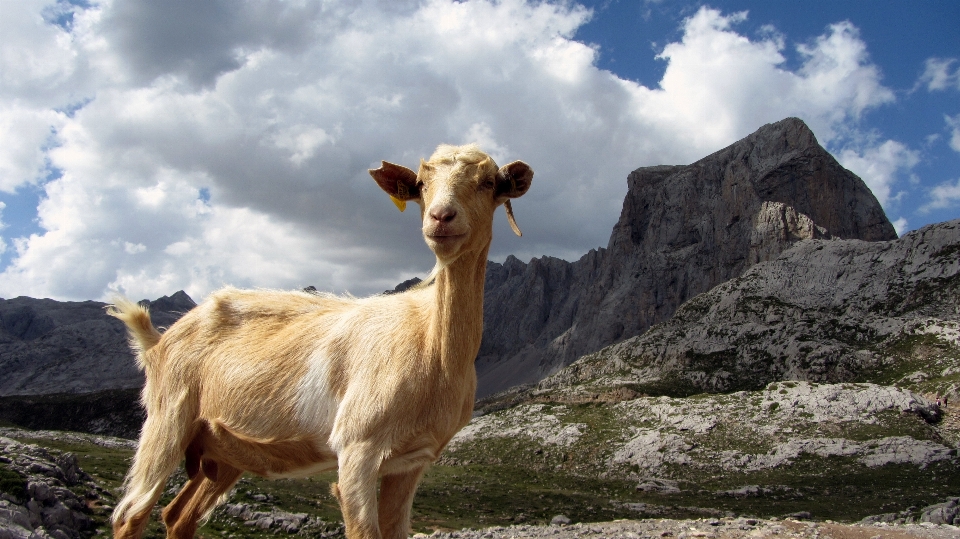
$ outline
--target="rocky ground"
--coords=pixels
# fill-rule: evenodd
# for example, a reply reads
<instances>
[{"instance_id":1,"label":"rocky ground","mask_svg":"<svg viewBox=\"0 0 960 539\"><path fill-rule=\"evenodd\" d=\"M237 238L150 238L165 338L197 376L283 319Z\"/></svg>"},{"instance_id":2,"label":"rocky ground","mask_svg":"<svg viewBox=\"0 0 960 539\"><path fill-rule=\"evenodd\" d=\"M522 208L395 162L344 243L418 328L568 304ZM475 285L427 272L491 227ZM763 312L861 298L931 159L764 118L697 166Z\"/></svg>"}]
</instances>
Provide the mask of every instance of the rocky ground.
<instances>
[{"instance_id":1,"label":"rocky ground","mask_svg":"<svg viewBox=\"0 0 960 539\"><path fill-rule=\"evenodd\" d=\"M37 445L23 444L9 438L0 437L0 527L0 539L77 539L91 535L96 526L93 515L107 511L99 504L104 490L79 468L77 458L71 453L55 453Z\"/></svg>"},{"instance_id":2,"label":"rocky ground","mask_svg":"<svg viewBox=\"0 0 960 539\"><path fill-rule=\"evenodd\" d=\"M516 526L434 533L430 535L418 534L413 537L434 537L440 539L504 539L537 538L570 539L605 538L616 539L695 539L761 539L765 538L790 539L910 539L918 538L933 539L954 539L960 536L960 527L949 525L919 524L902 525L868 524L849 525L832 522L811 522L792 519L771 519L731 518L681 520L665 519L625 520L585 524L537 526Z\"/></svg>"},{"instance_id":3,"label":"rocky ground","mask_svg":"<svg viewBox=\"0 0 960 539\"><path fill-rule=\"evenodd\" d=\"M944 410L921 395L897 387L868 384L819 384L807 382L775 382L760 391L702 395L691 398L651 397L633 399L596 408L590 418L570 404L552 402L524 404L473 419L451 442L446 458L454 460L462 447L497 438L529 438L541 447L574 448L591 431L610 425L603 438L603 451L590 451L581 445L574 453L595 455L595 464L609 473L618 468L628 468L623 473L641 479L669 471L670 464L721 471L757 471L790 464L802 456L851 457L868 468L894 464L910 464L923 467L942 460L956 460L958 450L931 426L942 420Z\"/></svg>"},{"instance_id":4,"label":"rocky ground","mask_svg":"<svg viewBox=\"0 0 960 539\"><path fill-rule=\"evenodd\" d=\"M73 453L17 441L7 436L26 438L54 445L92 448L84 457L96 459L96 448L128 456L133 444L130 440L74 433L0 429L0 539L81 539L108 532L107 518L116 494L100 485L108 474L101 467L96 467L96 478L83 471ZM603 522L575 522L563 515L554 515L550 524L538 525L524 524L451 530L442 526L430 535L419 533L415 537L504 539L530 537L569 538L731 538L793 538L846 539L909 538L942 539L960 537L960 528L950 522L960 523L959 497L919 509L913 508L903 512L874 515L856 524L842 524L828 520L816 522L805 512L786 518L751 518L728 515L691 519L650 518L641 520L625 519ZM320 538L343 537L343 526L309 513L284 511L277 496L262 493L245 480L197 536L230 538L265 537L278 534ZM668 509L645 504L632 504L634 510L650 513ZM173 477L168 495L172 495L182 477ZM157 536L163 531L155 524L147 536Z\"/></svg>"}]
</instances>

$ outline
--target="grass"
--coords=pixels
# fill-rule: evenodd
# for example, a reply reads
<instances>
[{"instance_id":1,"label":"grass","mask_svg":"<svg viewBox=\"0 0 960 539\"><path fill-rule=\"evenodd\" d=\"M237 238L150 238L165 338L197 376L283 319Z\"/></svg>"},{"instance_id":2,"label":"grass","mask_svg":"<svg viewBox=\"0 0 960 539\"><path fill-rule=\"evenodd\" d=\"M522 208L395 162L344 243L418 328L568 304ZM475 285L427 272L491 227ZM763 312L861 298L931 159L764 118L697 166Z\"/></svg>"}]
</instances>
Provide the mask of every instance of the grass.
<instances>
[{"instance_id":1,"label":"grass","mask_svg":"<svg viewBox=\"0 0 960 539\"><path fill-rule=\"evenodd\" d=\"M924 393L939 394L944 392L952 386L960 385L960 348L933 335L921 335L904 336L882 347L878 352L893 360L860 376L861 380L886 385L896 385ZM921 379L915 380L909 378L916 373L922 373ZM944 375L947 369L952 367L953 373Z\"/></svg>"},{"instance_id":2,"label":"grass","mask_svg":"<svg viewBox=\"0 0 960 539\"><path fill-rule=\"evenodd\" d=\"M26 497L26 483L25 479L2 463L0 463L0 493L5 493L23 501Z\"/></svg>"},{"instance_id":3,"label":"grass","mask_svg":"<svg viewBox=\"0 0 960 539\"><path fill-rule=\"evenodd\" d=\"M960 470L955 463L939 462L922 469L911 465L893 465L871 468L859 465L852 458L836 457L823 458L804 456L790 465L751 473L725 473L703 477L696 486L701 490L672 496L677 505L694 505L706 503L719 510L745 516L766 517L808 511L817 520L829 519L837 521L857 521L867 515L901 511L909 507L922 507L943 501L946 496L960 494ZM748 498L710 495L715 492L731 489L730 485L756 485L769 488L774 493ZM789 490L777 487L788 486Z\"/></svg>"}]
</instances>

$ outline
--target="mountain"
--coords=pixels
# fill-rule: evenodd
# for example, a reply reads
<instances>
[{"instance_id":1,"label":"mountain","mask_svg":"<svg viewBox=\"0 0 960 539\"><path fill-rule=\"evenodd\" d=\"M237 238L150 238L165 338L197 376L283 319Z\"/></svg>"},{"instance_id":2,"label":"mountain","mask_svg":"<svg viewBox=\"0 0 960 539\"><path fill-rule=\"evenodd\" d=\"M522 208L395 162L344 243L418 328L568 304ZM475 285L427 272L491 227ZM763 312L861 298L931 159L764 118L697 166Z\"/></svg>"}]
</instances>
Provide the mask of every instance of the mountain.
<instances>
[{"instance_id":1,"label":"mountain","mask_svg":"<svg viewBox=\"0 0 960 539\"><path fill-rule=\"evenodd\" d=\"M783 380L898 383L932 395L950 393L960 398L960 219L924 227L897 240L874 242L854 240L804 240L772 260L755 265L739 277L685 302L670 320L653 327L647 332L584 357L540 384L541 388L564 388L568 391L608 392L617 387L640 393L674 395L759 389L772 382Z\"/></svg>"},{"instance_id":2,"label":"mountain","mask_svg":"<svg viewBox=\"0 0 960 539\"><path fill-rule=\"evenodd\" d=\"M0 373L0 396L88 393L104 390L139 388L143 386L143 374L137 370L128 345L126 331L122 323L105 313L106 303L92 301L72 302L19 297L11 299L0 299ZM181 290L171 296L143 302L149 306L154 323L160 327L169 326L196 304Z\"/></svg>"},{"instance_id":3,"label":"mountain","mask_svg":"<svg viewBox=\"0 0 960 539\"><path fill-rule=\"evenodd\" d=\"M533 258L528 265L510 256L503 264L489 263L485 291L484 336L477 362L479 398L518 384L535 382L593 351L640 334L655 324L668 320L683 302L737 276L755 264L772 259L801 239L842 239L873 241L892 240L898 236L864 181L842 167L818 142L809 128L799 119L790 118L766 126L728 147L687 166L657 166L637 169L628 176L628 193L607 247L591 251L573 263L550 257Z\"/></svg>"}]
</instances>

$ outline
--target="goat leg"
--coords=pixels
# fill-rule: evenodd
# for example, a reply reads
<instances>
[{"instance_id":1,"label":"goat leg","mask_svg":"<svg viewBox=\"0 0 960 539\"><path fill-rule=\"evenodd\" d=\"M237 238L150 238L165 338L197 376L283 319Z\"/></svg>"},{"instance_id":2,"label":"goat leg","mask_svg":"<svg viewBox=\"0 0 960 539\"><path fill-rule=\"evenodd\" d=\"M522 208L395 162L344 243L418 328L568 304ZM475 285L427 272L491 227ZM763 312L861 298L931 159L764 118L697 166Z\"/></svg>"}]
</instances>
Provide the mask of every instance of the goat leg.
<instances>
[{"instance_id":1,"label":"goat leg","mask_svg":"<svg viewBox=\"0 0 960 539\"><path fill-rule=\"evenodd\" d=\"M218 468L218 478L214 480L209 478L205 475L198 475L192 479L188 483L171 504L166 507L163 512L163 519L167 529L167 537L171 539L192 539L195 535L199 521L215 507L221 496L231 488L241 476L242 471L221 462Z\"/></svg>"},{"instance_id":2,"label":"goat leg","mask_svg":"<svg viewBox=\"0 0 960 539\"><path fill-rule=\"evenodd\" d=\"M377 480L382 452L372 449L368 443L358 442L349 445L338 454L339 464L337 490L346 529L346 538L351 539L381 539L378 522L377 495Z\"/></svg>"},{"instance_id":3,"label":"goat leg","mask_svg":"<svg viewBox=\"0 0 960 539\"><path fill-rule=\"evenodd\" d=\"M423 466L406 472L384 476L381 480L379 506L379 525L383 539L406 539L410 531L410 520L412 503L420 478L427 467Z\"/></svg>"}]
</instances>

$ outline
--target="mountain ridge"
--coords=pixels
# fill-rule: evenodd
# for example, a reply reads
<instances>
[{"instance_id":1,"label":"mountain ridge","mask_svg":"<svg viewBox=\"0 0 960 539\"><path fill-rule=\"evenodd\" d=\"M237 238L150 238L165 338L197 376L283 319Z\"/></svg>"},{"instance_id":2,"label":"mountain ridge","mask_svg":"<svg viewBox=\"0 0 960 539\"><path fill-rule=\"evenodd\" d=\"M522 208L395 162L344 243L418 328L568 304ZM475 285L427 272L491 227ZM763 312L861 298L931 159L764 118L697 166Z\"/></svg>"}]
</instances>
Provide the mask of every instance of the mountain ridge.
<instances>
[{"instance_id":1,"label":"mountain ridge","mask_svg":"<svg viewBox=\"0 0 960 539\"><path fill-rule=\"evenodd\" d=\"M123 323L105 313L106 303L94 301L62 302L50 299L36 299L22 296L10 299L0 299L0 370L5 373L0 382L0 396L81 393L143 387L143 377L132 358ZM151 307L151 317L157 327L167 327L196 304L182 290L172 295L141 303Z\"/></svg>"}]
</instances>

